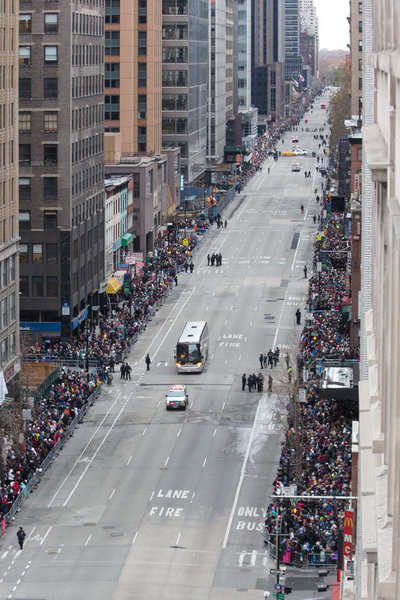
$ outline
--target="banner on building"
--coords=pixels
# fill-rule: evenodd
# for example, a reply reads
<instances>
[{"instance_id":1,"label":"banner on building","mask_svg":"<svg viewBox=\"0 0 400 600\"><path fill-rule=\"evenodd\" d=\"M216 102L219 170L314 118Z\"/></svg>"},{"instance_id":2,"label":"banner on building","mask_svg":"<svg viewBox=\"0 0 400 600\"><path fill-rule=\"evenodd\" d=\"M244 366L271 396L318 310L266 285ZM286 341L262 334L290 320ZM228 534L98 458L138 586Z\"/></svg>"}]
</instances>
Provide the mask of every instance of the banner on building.
<instances>
[{"instance_id":1,"label":"banner on building","mask_svg":"<svg viewBox=\"0 0 400 600\"><path fill-rule=\"evenodd\" d=\"M343 553L344 557L348 560L352 560L353 552L353 542L354 520L354 510L346 510L344 517L344 526L343 533L344 537L343 546Z\"/></svg>"}]
</instances>

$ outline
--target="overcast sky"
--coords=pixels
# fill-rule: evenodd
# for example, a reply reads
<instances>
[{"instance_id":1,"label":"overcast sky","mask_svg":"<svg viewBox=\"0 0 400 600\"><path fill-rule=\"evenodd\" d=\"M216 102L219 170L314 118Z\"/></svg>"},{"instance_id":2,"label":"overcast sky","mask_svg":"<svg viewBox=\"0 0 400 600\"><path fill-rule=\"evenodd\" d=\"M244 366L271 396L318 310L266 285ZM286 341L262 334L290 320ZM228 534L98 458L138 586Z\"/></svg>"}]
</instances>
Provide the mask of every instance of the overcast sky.
<instances>
[{"instance_id":1,"label":"overcast sky","mask_svg":"<svg viewBox=\"0 0 400 600\"><path fill-rule=\"evenodd\" d=\"M319 21L319 45L320 49L327 48L332 50L337 49L347 50L347 45L349 42L349 25L347 21L350 9L349 0L315 0L315 4Z\"/></svg>"}]
</instances>

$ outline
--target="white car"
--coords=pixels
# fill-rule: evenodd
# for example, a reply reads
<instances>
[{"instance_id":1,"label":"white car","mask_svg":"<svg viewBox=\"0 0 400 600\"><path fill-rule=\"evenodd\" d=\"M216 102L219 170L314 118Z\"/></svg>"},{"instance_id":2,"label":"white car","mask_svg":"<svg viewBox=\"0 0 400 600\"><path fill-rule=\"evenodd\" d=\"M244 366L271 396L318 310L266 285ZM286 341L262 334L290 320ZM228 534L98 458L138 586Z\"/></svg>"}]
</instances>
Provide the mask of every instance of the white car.
<instances>
[{"instance_id":1,"label":"white car","mask_svg":"<svg viewBox=\"0 0 400 600\"><path fill-rule=\"evenodd\" d=\"M293 151L296 156L306 156L308 154L306 150L298 148L293 148Z\"/></svg>"},{"instance_id":2,"label":"white car","mask_svg":"<svg viewBox=\"0 0 400 600\"><path fill-rule=\"evenodd\" d=\"M294 172L299 172L301 169L301 165L298 163L294 163L291 170Z\"/></svg>"},{"instance_id":3,"label":"white car","mask_svg":"<svg viewBox=\"0 0 400 600\"><path fill-rule=\"evenodd\" d=\"M175 409L181 409L186 410L188 403L188 394L185 385L174 385L170 387L168 394L166 394L166 410Z\"/></svg>"}]
</instances>

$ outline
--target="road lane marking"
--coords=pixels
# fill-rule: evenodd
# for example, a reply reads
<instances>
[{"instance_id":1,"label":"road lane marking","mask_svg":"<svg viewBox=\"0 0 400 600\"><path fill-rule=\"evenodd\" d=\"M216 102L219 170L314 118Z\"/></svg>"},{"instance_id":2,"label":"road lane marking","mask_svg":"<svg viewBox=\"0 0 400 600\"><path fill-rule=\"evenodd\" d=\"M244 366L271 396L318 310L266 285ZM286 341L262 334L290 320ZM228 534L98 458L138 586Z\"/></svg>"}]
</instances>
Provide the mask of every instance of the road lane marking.
<instances>
[{"instance_id":1,"label":"road lane marking","mask_svg":"<svg viewBox=\"0 0 400 600\"><path fill-rule=\"evenodd\" d=\"M142 433L142 436L144 436L147 431L147 428L145 428Z\"/></svg>"},{"instance_id":2,"label":"road lane marking","mask_svg":"<svg viewBox=\"0 0 400 600\"><path fill-rule=\"evenodd\" d=\"M179 437L181 433L182 429L181 428L178 432L177 437Z\"/></svg>"},{"instance_id":3,"label":"road lane marking","mask_svg":"<svg viewBox=\"0 0 400 600\"><path fill-rule=\"evenodd\" d=\"M203 462L203 469L205 467L207 460L207 458L205 458Z\"/></svg>"},{"instance_id":4,"label":"road lane marking","mask_svg":"<svg viewBox=\"0 0 400 600\"><path fill-rule=\"evenodd\" d=\"M65 507L73 495L86 474L91 465L97 456L97 455L107 440L110 434L113 430L124 409L121 408L110 427L108 429L100 443L97 449L94 453L91 459L85 468L83 472L72 489L66 500L62 506Z\"/></svg>"},{"instance_id":5,"label":"road lane marking","mask_svg":"<svg viewBox=\"0 0 400 600\"><path fill-rule=\"evenodd\" d=\"M114 488L109 498L109 500L111 500L116 490L115 488Z\"/></svg>"},{"instance_id":6,"label":"road lane marking","mask_svg":"<svg viewBox=\"0 0 400 600\"><path fill-rule=\"evenodd\" d=\"M217 432L217 428L215 428L213 435L214 436L215 436Z\"/></svg>"},{"instance_id":7,"label":"road lane marking","mask_svg":"<svg viewBox=\"0 0 400 600\"><path fill-rule=\"evenodd\" d=\"M49 534L53 526L50 526L46 533L42 539L40 543L40 545L43 545L43 543Z\"/></svg>"},{"instance_id":8,"label":"road lane marking","mask_svg":"<svg viewBox=\"0 0 400 600\"><path fill-rule=\"evenodd\" d=\"M149 500L150 501L151 501L155 493L154 491L153 491Z\"/></svg>"},{"instance_id":9,"label":"road lane marking","mask_svg":"<svg viewBox=\"0 0 400 600\"><path fill-rule=\"evenodd\" d=\"M134 539L133 537L132 545L134 544L138 535L138 530L135 534Z\"/></svg>"},{"instance_id":10,"label":"road lane marking","mask_svg":"<svg viewBox=\"0 0 400 600\"><path fill-rule=\"evenodd\" d=\"M127 462L127 466L126 464L127 467L130 463L133 457L133 455L131 455Z\"/></svg>"},{"instance_id":11,"label":"road lane marking","mask_svg":"<svg viewBox=\"0 0 400 600\"><path fill-rule=\"evenodd\" d=\"M92 536L92 534L90 534L86 541L84 545L87 546Z\"/></svg>"},{"instance_id":12,"label":"road lane marking","mask_svg":"<svg viewBox=\"0 0 400 600\"><path fill-rule=\"evenodd\" d=\"M55 493L47 507L50 508L55 499L65 484L80 461L81 461L82 457L93 440L109 415L119 399L122 392L119 392L113 404L112 404L102 420L76 461L72 467Z\"/></svg>"},{"instance_id":13,"label":"road lane marking","mask_svg":"<svg viewBox=\"0 0 400 600\"><path fill-rule=\"evenodd\" d=\"M177 540L175 545L177 546L179 542L181 535L181 533L179 533Z\"/></svg>"},{"instance_id":14,"label":"road lane marking","mask_svg":"<svg viewBox=\"0 0 400 600\"><path fill-rule=\"evenodd\" d=\"M242 466L237 488L232 508L228 522L226 531L222 546L223 549L226 549L227 543L236 509L241 489L243 482L248 460L255 432L255 429L258 421L258 417L261 406L261 400L260 398L254 420L245 455Z\"/></svg>"},{"instance_id":15,"label":"road lane marking","mask_svg":"<svg viewBox=\"0 0 400 600\"><path fill-rule=\"evenodd\" d=\"M168 456L164 465L164 467L166 467L169 461L169 458L171 457Z\"/></svg>"}]
</instances>

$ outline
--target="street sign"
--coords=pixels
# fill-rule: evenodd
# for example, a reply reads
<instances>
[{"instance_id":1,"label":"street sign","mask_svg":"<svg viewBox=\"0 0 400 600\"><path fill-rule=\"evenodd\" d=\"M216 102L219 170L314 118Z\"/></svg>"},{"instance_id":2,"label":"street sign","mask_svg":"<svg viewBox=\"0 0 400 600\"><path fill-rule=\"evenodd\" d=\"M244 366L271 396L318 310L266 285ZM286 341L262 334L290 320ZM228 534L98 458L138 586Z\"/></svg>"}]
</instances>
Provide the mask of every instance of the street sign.
<instances>
[{"instance_id":1,"label":"street sign","mask_svg":"<svg viewBox=\"0 0 400 600\"><path fill-rule=\"evenodd\" d=\"M277 592L281 592L282 590L282 585L278 583L276 583L274 587L275 591Z\"/></svg>"},{"instance_id":2,"label":"street sign","mask_svg":"<svg viewBox=\"0 0 400 600\"><path fill-rule=\"evenodd\" d=\"M283 593L278 592L274 592L273 597L277 599L275 600L284 600L285 597Z\"/></svg>"},{"instance_id":3,"label":"street sign","mask_svg":"<svg viewBox=\"0 0 400 600\"><path fill-rule=\"evenodd\" d=\"M286 571L283 569L278 569L271 568L270 570L270 574L275 574L284 575ZM279 585L278 583L277 585Z\"/></svg>"}]
</instances>

